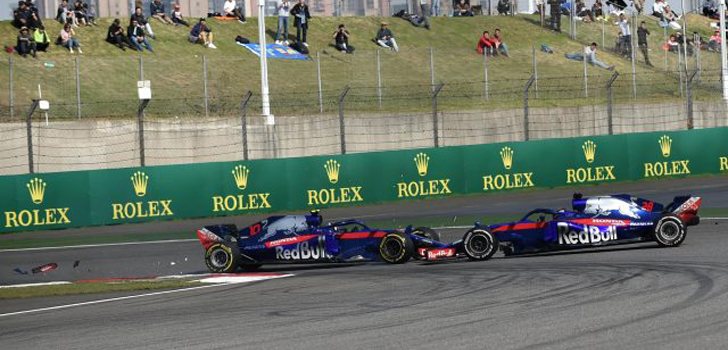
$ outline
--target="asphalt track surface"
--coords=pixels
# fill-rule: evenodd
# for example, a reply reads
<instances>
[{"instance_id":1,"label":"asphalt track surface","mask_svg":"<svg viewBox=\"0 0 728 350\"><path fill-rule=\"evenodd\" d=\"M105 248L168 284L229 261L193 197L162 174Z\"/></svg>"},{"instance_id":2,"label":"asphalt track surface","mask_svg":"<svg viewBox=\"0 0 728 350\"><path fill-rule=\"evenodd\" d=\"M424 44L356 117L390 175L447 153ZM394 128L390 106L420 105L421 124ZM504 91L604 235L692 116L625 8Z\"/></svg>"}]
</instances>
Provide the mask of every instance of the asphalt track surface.
<instances>
[{"instance_id":1,"label":"asphalt track surface","mask_svg":"<svg viewBox=\"0 0 728 350\"><path fill-rule=\"evenodd\" d=\"M645 348L649 349L726 348L728 341L728 229L728 221L707 220L690 229L685 243L679 248L658 248L652 243L593 250L506 258L499 255L487 262L410 263L402 265L371 264L355 265L273 266L262 271L294 273L293 277L247 284L223 285L197 290L10 316L0 316L0 343L3 349L51 348L56 349L166 349L175 348L208 349L241 348L259 349L382 348L479 348L496 349ZM168 243L0 253L2 278L11 278L14 283L42 280L203 272L202 251L197 242ZM536 207L567 206L571 190L559 190L472 197L355 209L339 209L334 214L376 217L442 214L524 211ZM587 188L586 195L627 191L666 203L673 194L689 192L704 197L704 207L724 208L728 202L728 180L720 177L695 180L679 180ZM0 314L132 294L121 293L110 295L75 296L0 301ZM60 269L47 274L25 275L4 271L54 261ZM449 229L444 239L455 239L463 232ZM200 222L176 223L172 225L196 225Z\"/></svg>"}]
</instances>

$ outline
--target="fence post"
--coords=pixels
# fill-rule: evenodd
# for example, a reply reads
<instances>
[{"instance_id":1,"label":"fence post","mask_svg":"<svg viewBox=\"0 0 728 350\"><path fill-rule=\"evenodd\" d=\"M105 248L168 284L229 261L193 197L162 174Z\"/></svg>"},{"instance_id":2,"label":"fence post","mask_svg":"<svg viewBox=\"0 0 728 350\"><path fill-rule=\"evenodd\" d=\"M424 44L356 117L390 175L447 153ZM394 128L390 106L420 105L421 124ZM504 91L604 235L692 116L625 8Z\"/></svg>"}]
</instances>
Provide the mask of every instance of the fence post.
<instances>
[{"instance_id":1,"label":"fence post","mask_svg":"<svg viewBox=\"0 0 728 350\"><path fill-rule=\"evenodd\" d=\"M693 101L693 96L692 92L693 88L693 82L694 78L698 75L699 70L695 70L687 79L686 89L687 101L687 129L693 129L694 127Z\"/></svg>"},{"instance_id":2,"label":"fence post","mask_svg":"<svg viewBox=\"0 0 728 350\"><path fill-rule=\"evenodd\" d=\"M581 61L583 61L583 75L584 85L584 97L588 97L588 75L586 58L585 58Z\"/></svg>"},{"instance_id":3,"label":"fence post","mask_svg":"<svg viewBox=\"0 0 728 350\"><path fill-rule=\"evenodd\" d=\"M430 55L430 70L431 84L431 88L434 93L435 85L435 76L434 57L434 50L431 46L429 49Z\"/></svg>"},{"instance_id":4,"label":"fence post","mask_svg":"<svg viewBox=\"0 0 728 350\"><path fill-rule=\"evenodd\" d=\"M138 127L139 137L140 159L140 164L143 168L145 165L145 154L144 131L144 109L146 108L150 101L149 99L144 99L140 101L138 112Z\"/></svg>"},{"instance_id":5,"label":"fence post","mask_svg":"<svg viewBox=\"0 0 728 350\"><path fill-rule=\"evenodd\" d=\"M636 99L637 97L636 73L636 47L635 43L636 43L635 39L636 29L637 15L632 15L632 23L629 25L633 25L633 28L630 29L630 31L633 35L630 36L630 43L631 62L632 76L633 94L633 98Z\"/></svg>"},{"instance_id":6,"label":"fence post","mask_svg":"<svg viewBox=\"0 0 728 350\"><path fill-rule=\"evenodd\" d=\"M608 134L613 136L613 84L619 75L619 73L615 71L607 82L606 84L607 92L607 110Z\"/></svg>"},{"instance_id":7,"label":"fence post","mask_svg":"<svg viewBox=\"0 0 728 350\"><path fill-rule=\"evenodd\" d=\"M248 91L242 100L241 105L241 120L243 155L243 160L248 160L249 155L247 135L247 106L249 101L252 96L252 92Z\"/></svg>"},{"instance_id":8,"label":"fence post","mask_svg":"<svg viewBox=\"0 0 728 350\"><path fill-rule=\"evenodd\" d=\"M209 105L208 82L208 68L206 55L202 55L203 77L203 82L204 102L205 116L209 118Z\"/></svg>"},{"instance_id":9,"label":"fence post","mask_svg":"<svg viewBox=\"0 0 728 350\"><path fill-rule=\"evenodd\" d=\"M538 84L538 72L536 55L536 51L535 46L532 45L532 67L533 72L532 72L534 79L534 87L537 98L538 96L538 91L539 93Z\"/></svg>"},{"instance_id":10,"label":"fence post","mask_svg":"<svg viewBox=\"0 0 728 350\"><path fill-rule=\"evenodd\" d=\"M484 75L484 94L485 100L489 100L489 81L488 72L487 55L485 54L483 55Z\"/></svg>"},{"instance_id":11,"label":"fence post","mask_svg":"<svg viewBox=\"0 0 728 350\"><path fill-rule=\"evenodd\" d=\"M320 113L323 113L323 102L322 87L321 66L320 55L320 51L317 51L316 56L317 71L318 93L319 105L320 109Z\"/></svg>"},{"instance_id":12,"label":"fence post","mask_svg":"<svg viewBox=\"0 0 728 350\"><path fill-rule=\"evenodd\" d=\"M77 114L77 118L80 119L81 117L81 89L80 85L79 58L77 55L74 60L75 64L75 76L76 92Z\"/></svg>"},{"instance_id":13,"label":"fence post","mask_svg":"<svg viewBox=\"0 0 728 350\"><path fill-rule=\"evenodd\" d=\"M531 75L524 89L524 140L527 141L529 140L529 108L528 104L529 98L529 90L535 80L535 76Z\"/></svg>"},{"instance_id":14,"label":"fence post","mask_svg":"<svg viewBox=\"0 0 728 350\"><path fill-rule=\"evenodd\" d=\"M141 55L138 56L139 64L139 80L142 81L144 80L144 69L143 56Z\"/></svg>"},{"instance_id":15,"label":"fence post","mask_svg":"<svg viewBox=\"0 0 728 350\"><path fill-rule=\"evenodd\" d=\"M347 85L340 94L338 100L339 123L340 125L340 145L342 154L346 154L345 130L344 119L344 100L350 89L351 88Z\"/></svg>"},{"instance_id":16,"label":"fence post","mask_svg":"<svg viewBox=\"0 0 728 350\"><path fill-rule=\"evenodd\" d=\"M12 56L9 56L9 82L8 80L9 86L9 113L11 120L14 116L14 94L13 87L14 89L13 82L14 80L13 76L14 72L14 61Z\"/></svg>"},{"instance_id":17,"label":"fence post","mask_svg":"<svg viewBox=\"0 0 728 350\"><path fill-rule=\"evenodd\" d=\"M379 106L380 110L382 106L382 86L381 71L380 50L378 47L376 50L376 56L377 78L377 93Z\"/></svg>"},{"instance_id":18,"label":"fence post","mask_svg":"<svg viewBox=\"0 0 728 350\"><path fill-rule=\"evenodd\" d=\"M439 133L438 106L437 101L438 95L444 86L445 84L441 83L434 87L434 91L432 93L432 110L433 132L434 146L435 148L439 147Z\"/></svg>"},{"instance_id":19,"label":"fence post","mask_svg":"<svg viewBox=\"0 0 728 350\"><path fill-rule=\"evenodd\" d=\"M30 109L26 117L27 144L28 150L28 155L29 173L34 173L34 166L32 136L32 116L39 103L40 100L34 99Z\"/></svg>"}]
</instances>

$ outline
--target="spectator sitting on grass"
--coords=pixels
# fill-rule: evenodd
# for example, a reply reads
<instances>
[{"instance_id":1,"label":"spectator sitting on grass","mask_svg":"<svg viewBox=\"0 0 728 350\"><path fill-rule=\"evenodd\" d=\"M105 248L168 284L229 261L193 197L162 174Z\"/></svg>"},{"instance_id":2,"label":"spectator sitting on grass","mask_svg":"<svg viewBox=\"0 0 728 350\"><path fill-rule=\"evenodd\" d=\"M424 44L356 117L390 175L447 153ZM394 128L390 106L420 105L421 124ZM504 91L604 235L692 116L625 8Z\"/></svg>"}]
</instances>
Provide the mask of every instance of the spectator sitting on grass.
<instances>
[{"instance_id":1,"label":"spectator sitting on grass","mask_svg":"<svg viewBox=\"0 0 728 350\"><path fill-rule=\"evenodd\" d=\"M409 21L413 25L417 27L424 27L429 30L430 28L429 21L427 17L422 17L416 14L410 14L403 10L394 15L396 17L400 17Z\"/></svg>"},{"instance_id":2,"label":"spectator sitting on grass","mask_svg":"<svg viewBox=\"0 0 728 350\"><path fill-rule=\"evenodd\" d=\"M180 6L179 4L175 4L172 12L171 19L175 25L183 25L187 27L189 27L189 25L184 18L181 11Z\"/></svg>"},{"instance_id":3,"label":"spectator sitting on grass","mask_svg":"<svg viewBox=\"0 0 728 350\"><path fill-rule=\"evenodd\" d=\"M499 0L497 6L497 10L499 15L507 15L510 13L511 9L511 4L510 0Z\"/></svg>"},{"instance_id":4,"label":"spectator sitting on grass","mask_svg":"<svg viewBox=\"0 0 728 350\"><path fill-rule=\"evenodd\" d=\"M147 32L152 39L156 39L154 33L150 24L143 14L142 8L140 7L136 7L135 10L134 14L132 14L131 18L135 20L136 20L137 24L144 27L145 35Z\"/></svg>"},{"instance_id":5,"label":"spectator sitting on grass","mask_svg":"<svg viewBox=\"0 0 728 350\"><path fill-rule=\"evenodd\" d=\"M226 17L232 17L237 18L240 23L245 23L246 19L241 10L236 4L235 0L226 0L223 6L223 12Z\"/></svg>"},{"instance_id":6,"label":"spectator sitting on grass","mask_svg":"<svg viewBox=\"0 0 728 350\"><path fill-rule=\"evenodd\" d=\"M398 52L399 49L393 34L388 27L388 23L382 21L380 28L377 33L375 40L379 45L383 47L388 48L396 52Z\"/></svg>"},{"instance_id":7,"label":"spectator sitting on grass","mask_svg":"<svg viewBox=\"0 0 728 350\"><path fill-rule=\"evenodd\" d=\"M350 33L344 24L340 24L337 29L333 34L336 49L342 52L348 53L350 54L354 52L354 47L350 46L348 40Z\"/></svg>"},{"instance_id":8,"label":"spectator sitting on grass","mask_svg":"<svg viewBox=\"0 0 728 350\"><path fill-rule=\"evenodd\" d=\"M50 40L45 29L44 25L40 24L33 32L33 39L35 43L36 47L36 51L41 51L46 52L50 44Z\"/></svg>"},{"instance_id":9,"label":"spectator sitting on grass","mask_svg":"<svg viewBox=\"0 0 728 350\"><path fill-rule=\"evenodd\" d=\"M143 52L145 48L151 52L153 52L153 49L146 36L143 24L139 23L135 18L130 18L130 24L127 29L127 35L134 48L138 51Z\"/></svg>"},{"instance_id":10,"label":"spectator sitting on grass","mask_svg":"<svg viewBox=\"0 0 728 350\"><path fill-rule=\"evenodd\" d=\"M484 31L478 42L476 49L477 52L482 55L495 55L495 42L491 39L488 31Z\"/></svg>"},{"instance_id":11,"label":"spectator sitting on grass","mask_svg":"<svg viewBox=\"0 0 728 350\"><path fill-rule=\"evenodd\" d=\"M73 7L74 16L77 20L77 24L79 23L83 25L87 25L89 24L87 19L86 8L84 8L84 5L82 1L78 0L76 0Z\"/></svg>"},{"instance_id":12,"label":"spectator sitting on grass","mask_svg":"<svg viewBox=\"0 0 728 350\"><path fill-rule=\"evenodd\" d=\"M714 34L709 38L708 45L708 51L715 52L720 52L720 48L721 40L720 30L715 30Z\"/></svg>"},{"instance_id":13,"label":"spectator sitting on grass","mask_svg":"<svg viewBox=\"0 0 728 350\"><path fill-rule=\"evenodd\" d=\"M502 54L507 57L510 57L508 52L508 48L507 46L503 41L501 32L499 28L496 28L493 35L492 40L495 44L495 46L496 52L500 52Z\"/></svg>"},{"instance_id":14,"label":"spectator sitting on grass","mask_svg":"<svg viewBox=\"0 0 728 350\"><path fill-rule=\"evenodd\" d=\"M576 11L576 16L584 22L594 22L594 17L592 11L587 7L583 1L584 0L577 0L575 5Z\"/></svg>"},{"instance_id":15,"label":"spectator sitting on grass","mask_svg":"<svg viewBox=\"0 0 728 350\"><path fill-rule=\"evenodd\" d=\"M713 19L719 19L718 14L718 6L717 6L715 1L713 0L705 0L705 1L702 8L702 13L706 16Z\"/></svg>"},{"instance_id":16,"label":"spectator sitting on grass","mask_svg":"<svg viewBox=\"0 0 728 350\"><path fill-rule=\"evenodd\" d=\"M62 24L69 23L74 26L78 26L77 20L76 20L74 12L69 8L68 0L63 0L59 5L57 12L56 20Z\"/></svg>"},{"instance_id":17,"label":"spectator sitting on grass","mask_svg":"<svg viewBox=\"0 0 728 350\"><path fill-rule=\"evenodd\" d=\"M614 70L614 66L607 65L607 64L597 59L596 56L597 44L593 41L590 46L586 46L583 53L566 53L565 56L568 59L580 61L584 61L586 58L586 62L591 64L611 71Z\"/></svg>"},{"instance_id":18,"label":"spectator sitting on grass","mask_svg":"<svg viewBox=\"0 0 728 350\"><path fill-rule=\"evenodd\" d=\"M677 40L677 36L675 34L671 34L667 42L663 45L663 49L670 52L678 53L679 51L679 44Z\"/></svg>"},{"instance_id":19,"label":"spectator sitting on grass","mask_svg":"<svg viewBox=\"0 0 728 350\"><path fill-rule=\"evenodd\" d=\"M34 40L27 27L22 27L19 32L15 49L22 57L27 57L28 54L31 54L35 59L36 55L36 46Z\"/></svg>"},{"instance_id":20,"label":"spectator sitting on grass","mask_svg":"<svg viewBox=\"0 0 728 350\"><path fill-rule=\"evenodd\" d=\"M663 17L664 9L665 5L664 0L655 0L653 4L652 11L652 16L656 17L662 21L664 21L664 15Z\"/></svg>"},{"instance_id":21,"label":"spectator sitting on grass","mask_svg":"<svg viewBox=\"0 0 728 350\"><path fill-rule=\"evenodd\" d=\"M189 41L192 43L202 43L205 47L214 49L218 48L213 44L213 35L210 28L206 24L205 18L200 18L197 24L194 25L191 30L189 36Z\"/></svg>"},{"instance_id":22,"label":"spectator sitting on grass","mask_svg":"<svg viewBox=\"0 0 728 350\"><path fill-rule=\"evenodd\" d=\"M168 24L173 24L173 22L166 13L164 4L159 0L153 0L150 4L150 9L151 17L156 19L163 23Z\"/></svg>"},{"instance_id":23,"label":"spectator sitting on grass","mask_svg":"<svg viewBox=\"0 0 728 350\"><path fill-rule=\"evenodd\" d=\"M591 9L592 15L597 21L602 20L606 21L608 20L604 17L603 6L600 0L596 0Z\"/></svg>"},{"instance_id":24,"label":"spectator sitting on grass","mask_svg":"<svg viewBox=\"0 0 728 350\"><path fill-rule=\"evenodd\" d=\"M120 24L120 20L117 18L111 24L108 29L106 41L116 46L125 51L127 46L130 46L125 35L124 36L124 31Z\"/></svg>"},{"instance_id":25,"label":"spectator sitting on grass","mask_svg":"<svg viewBox=\"0 0 728 350\"><path fill-rule=\"evenodd\" d=\"M88 5L84 3L84 6L88 8L86 8L87 14L87 16L89 23L95 26L98 25L96 21L97 16L95 4L91 3L93 4Z\"/></svg>"},{"instance_id":26,"label":"spectator sitting on grass","mask_svg":"<svg viewBox=\"0 0 728 350\"><path fill-rule=\"evenodd\" d=\"M59 38L59 44L64 47L68 48L70 53L74 53L73 49L75 48L79 51L77 52L83 54L80 44L78 40L75 36L75 32L70 23L66 23L60 33Z\"/></svg>"},{"instance_id":27,"label":"spectator sitting on grass","mask_svg":"<svg viewBox=\"0 0 728 350\"><path fill-rule=\"evenodd\" d=\"M466 16L473 16L473 14L471 10L470 4L464 0L459 0L459 1L456 5L454 11L453 16L459 17Z\"/></svg>"},{"instance_id":28,"label":"spectator sitting on grass","mask_svg":"<svg viewBox=\"0 0 728 350\"><path fill-rule=\"evenodd\" d=\"M18 2L18 8L14 11L13 16L13 20L12 24L19 29L23 27L36 28L40 22L36 14L29 8L27 3L23 0Z\"/></svg>"},{"instance_id":29,"label":"spectator sitting on grass","mask_svg":"<svg viewBox=\"0 0 728 350\"><path fill-rule=\"evenodd\" d=\"M669 5L665 5L664 7L662 25L664 27L669 25L670 28L674 30L680 30L681 26L677 21L680 17L676 15L674 11L672 11Z\"/></svg>"}]
</instances>

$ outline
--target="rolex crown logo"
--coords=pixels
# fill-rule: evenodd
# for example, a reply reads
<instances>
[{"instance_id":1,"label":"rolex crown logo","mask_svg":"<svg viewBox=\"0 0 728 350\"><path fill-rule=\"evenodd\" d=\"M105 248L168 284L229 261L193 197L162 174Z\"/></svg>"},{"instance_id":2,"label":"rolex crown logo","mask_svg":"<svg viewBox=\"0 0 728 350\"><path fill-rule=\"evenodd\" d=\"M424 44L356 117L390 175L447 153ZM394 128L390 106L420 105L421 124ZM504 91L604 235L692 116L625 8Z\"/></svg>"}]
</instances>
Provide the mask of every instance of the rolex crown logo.
<instances>
[{"instance_id":1,"label":"rolex crown logo","mask_svg":"<svg viewBox=\"0 0 728 350\"><path fill-rule=\"evenodd\" d=\"M324 168L325 168L328 179L330 183L335 184L338 182L339 176L339 171L341 166L336 160L330 159L324 164Z\"/></svg>"},{"instance_id":2,"label":"rolex crown logo","mask_svg":"<svg viewBox=\"0 0 728 350\"><path fill-rule=\"evenodd\" d=\"M513 156L514 152L511 148L506 146L501 149L500 154L504 168L508 170L511 169L513 160Z\"/></svg>"},{"instance_id":3,"label":"rolex crown logo","mask_svg":"<svg viewBox=\"0 0 728 350\"><path fill-rule=\"evenodd\" d=\"M671 153L671 147L672 141L670 137L666 135L664 135L659 139L658 143L659 143L662 154L665 157L669 157Z\"/></svg>"},{"instance_id":4,"label":"rolex crown logo","mask_svg":"<svg viewBox=\"0 0 728 350\"><path fill-rule=\"evenodd\" d=\"M596 152L597 144L590 140L588 140L582 145L582 149L587 163L591 163L594 161Z\"/></svg>"},{"instance_id":5,"label":"rolex crown logo","mask_svg":"<svg viewBox=\"0 0 728 350\"><path fill-rule=\"evenodd\" d=\"M131 181L133 185L134 191L137 196L142 197L146 194L148 181L149 177L143 172L138 171L131 176Z\"/></svg>"},{"instance_id":6,"label":"rolex crown logo","mask_svg":"<svg viewBox=\"0 0 728 350\"><path fill-rule=\"evenodd\" d=\"M430 157L426 155L428 154L423 153L419 153L415 156L414 160L419 176L423 176L427 175L429 162Z\"/></svg>"},{"instance_id":7,"label":"rolex crown logo","mask_svg":"<svg viewBox=\"0 0 728 350\"><path fill-rule=\"evenodd\" d=\"M32 202L36 204L40 204L43 202L46 184L42 179L36 178L32 178L26 185L29 191L31 198Z\"/></svg>"},{"instance_id":8,"label":"rolex crown logo","mask_svg":"<svg viewBox=\"0 0 728 350\"><path fill-rule=\"evenodd\" d=\"M234 179L236 185L238 189L243 190L247 187L248 178L250 171L246 166L241 165L237 165L232 172Z\"/></svg>"}]
</instances>

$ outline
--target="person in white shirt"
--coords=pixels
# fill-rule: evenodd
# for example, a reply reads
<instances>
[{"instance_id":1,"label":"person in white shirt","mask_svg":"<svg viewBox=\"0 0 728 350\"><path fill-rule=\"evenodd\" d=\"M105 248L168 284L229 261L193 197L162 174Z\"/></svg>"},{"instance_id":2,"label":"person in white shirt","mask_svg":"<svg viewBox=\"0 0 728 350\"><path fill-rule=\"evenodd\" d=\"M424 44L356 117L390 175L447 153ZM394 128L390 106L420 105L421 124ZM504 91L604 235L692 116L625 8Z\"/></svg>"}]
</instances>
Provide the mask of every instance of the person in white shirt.
<instances>
[{"instance_id":1,"label":"person in white shirt","mask_svg":"<svg viewBox=\"0 0 728 350\"><path fill-rule=\"evenodd\" d=\"M610 66L596 58L596 54L597 46L596 42L592 42L590 46L585 46L583 54L581 53L566 53L565 56L568 59L582 61L586 59L586 62L611 71L614 70L614 66Z\"/></svg>"},{"instance_id":2,"label":"person in white shirt","mask_svg":"<svg viewBox=\"0 0 728 350\"><path fill-rule=\"evenodd\" d=\"M619 18L620 19L618 24L619 26L621 36L620 37L620 52L623 56L627 57L631 57L631 31L630 24L623 13Z\"/></svg>"},{"instance_id":3,"label":"person in white shirt","mask_svg":"<svg viewBox=\"0 0 728 350\"><path fill-rule=\"evenodd\" d=\"M228 17L233 17L237 18L239 22L244 23L246 22L245 16L243 15L241 10L237 5L235 1L236 0L226 0L223 6L223 11L225 16Z\"/></svg>"},{"instance_id":4,"label":"person in white shirt","mask_svg":"<svg viewBox=\"0 0 728 350\"><path fill-rule=\"evenodd\" d=\"M652 11L653 11L652 15L662 20L664 20L663 13L665 4L663 0L656 0L653 4Z\"/></svg>"},{"instance_id":5,"label":"person in white shirt","mask_svg":"<svg viewBox=\"0 0 728 350\"><path fill-rule=\"evenodd\" d=\"M290 7L290 0L279 0L276 8L278 13L278 23L277 30L275 38L275 43L280 44L289 45L288 36L288 22Z\"/></svg>"}]
</instances>

